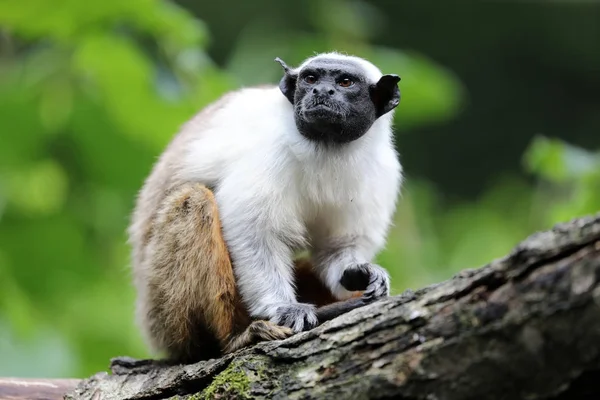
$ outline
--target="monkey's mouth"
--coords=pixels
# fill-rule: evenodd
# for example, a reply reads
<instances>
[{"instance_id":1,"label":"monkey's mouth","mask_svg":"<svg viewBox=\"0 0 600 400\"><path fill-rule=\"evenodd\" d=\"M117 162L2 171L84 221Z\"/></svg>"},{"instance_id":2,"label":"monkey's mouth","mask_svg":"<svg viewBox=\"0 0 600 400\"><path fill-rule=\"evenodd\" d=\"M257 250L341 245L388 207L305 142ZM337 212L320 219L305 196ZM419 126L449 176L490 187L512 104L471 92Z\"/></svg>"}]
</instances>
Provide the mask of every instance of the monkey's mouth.
<instances>
[{"instance_id":1,"label":"monkey's mouth","mask_svg":"<svg viewBox=\"0 0 600 400\"><path fill-rule=\"evenodd\" d=\"M316 112L320 111L329 112L335 112L335 110L329 105L322 103L323 104L318 104L307 107L305 109L306 112Z\"/></svg>"},{"instance_id":2,"label":"monkey's mouth","mask_svg":"<svg viewBox=\"0 0 600 400\"><path fill-rule=\"evenodd\" d=\"M321 120L325 119L330 120L336 120L343 119L344 113L342 109L334 104L333 103L315 99L304 106L302 113L307 120Z\"/></svg>"}]
</instances>

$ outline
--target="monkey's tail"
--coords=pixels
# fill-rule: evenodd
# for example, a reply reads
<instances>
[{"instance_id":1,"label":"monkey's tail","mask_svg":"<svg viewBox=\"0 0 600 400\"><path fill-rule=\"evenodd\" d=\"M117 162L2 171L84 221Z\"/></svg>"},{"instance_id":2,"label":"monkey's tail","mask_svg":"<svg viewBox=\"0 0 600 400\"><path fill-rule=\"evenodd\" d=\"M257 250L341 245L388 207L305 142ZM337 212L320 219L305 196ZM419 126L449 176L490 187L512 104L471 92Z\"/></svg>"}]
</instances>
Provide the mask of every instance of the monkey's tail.
<instances>
[{"instance_id":1,"label":"monkey's tail","mask_svg":"<svg viewBox=\"0 0 600 400\"><path fill-rule=\"evenodd\" d=\"M362 297L354 297L344 301L340 301L329 304L323 306L318 308L316 312L319 325L327 321L337 317L350 311L354 309L359 308L369 303L369 299L367 299L361 296Z\"/></svg>"}]
</instances>

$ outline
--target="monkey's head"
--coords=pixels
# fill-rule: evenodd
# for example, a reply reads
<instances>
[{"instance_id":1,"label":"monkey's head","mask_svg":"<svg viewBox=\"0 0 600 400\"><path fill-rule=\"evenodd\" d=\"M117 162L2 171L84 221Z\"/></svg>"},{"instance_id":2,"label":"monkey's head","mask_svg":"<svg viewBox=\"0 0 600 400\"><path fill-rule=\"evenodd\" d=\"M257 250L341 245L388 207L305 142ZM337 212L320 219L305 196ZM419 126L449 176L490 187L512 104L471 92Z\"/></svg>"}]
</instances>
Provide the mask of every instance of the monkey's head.
<instances>
[{"instance_id":1,"label":"monkey's head","mask_svg":"<svg viewBox=\"0 0 600 400\"><path fill-rule=\"evenodd\" d=\"M327 53L310 58L297 68L292 68L279 58L274 59L283 67L285 73L279 84L280 90L293 106L296 125L301 134L311 140L322 142L347 143L362 137L378 118L394 109L400 103L400 92L398 87L399 77L393 74L382 75L378 68L369 62L361 58L333 53Z\"/></svg>"}]
</instances>

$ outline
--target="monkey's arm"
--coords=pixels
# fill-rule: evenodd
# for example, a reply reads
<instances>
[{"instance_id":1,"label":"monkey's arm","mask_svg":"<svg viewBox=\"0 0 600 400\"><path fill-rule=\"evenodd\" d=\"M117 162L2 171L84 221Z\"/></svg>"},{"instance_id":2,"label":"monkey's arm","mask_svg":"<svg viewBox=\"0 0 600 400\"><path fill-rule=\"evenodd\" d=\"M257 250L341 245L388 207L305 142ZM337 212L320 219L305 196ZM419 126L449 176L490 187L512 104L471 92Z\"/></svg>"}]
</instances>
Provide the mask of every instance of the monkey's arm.
<instances>
[{"instance_id":1,"label":"monkey's arm","mask_svg":"<svg viewBox=\"0 0 600 400\"><path fill-rule=\"evenodd\" d=\"M302 225L297 223L293 213L286 204L277 203L282 196L278 185L274 186L269 180L261 181L261 177L270 175L266 173L260 173L256 181L250 182L244 174L240 174L240 178L233 174L223 181L215 193L220 210L224 238L227 244L233 265L236 281L242 300L246 306L251 317L255 319L266 319L276 324L291 328L296 332L312 328L318 323L313 304L301 303L297 301L294 286L294 275L292 246L294 242L302 240ZM238 170L245 172L249 169L238 166ZM255 169L261 166L250 166Z\"/></svg>"},{"instance_id":2,"label":"monkey's arm","mask_svg":"<svg viewBox=\"0 0 600 400\"><path fill-rule=\"evenodd\" d=\"M399 164L392 150L384 153L374 166L369 178L361 192L361 196L357 196L350 202L342 205L337 209L329 211L311 234L313 241L315 267L322 281L339 300L349 298L355 291L364 291L363 297L370 299L389 295L390 279L386 270L372 261L385 244L388 230L391 224L402 176Z\"/></svg>"}]
</instances>

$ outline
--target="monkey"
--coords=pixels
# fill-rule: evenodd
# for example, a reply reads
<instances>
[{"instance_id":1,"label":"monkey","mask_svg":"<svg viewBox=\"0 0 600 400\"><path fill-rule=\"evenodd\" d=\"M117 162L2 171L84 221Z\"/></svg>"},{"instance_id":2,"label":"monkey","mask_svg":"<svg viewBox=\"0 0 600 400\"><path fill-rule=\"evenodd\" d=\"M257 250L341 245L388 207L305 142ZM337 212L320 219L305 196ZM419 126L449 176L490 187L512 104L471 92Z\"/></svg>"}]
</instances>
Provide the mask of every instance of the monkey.
<instances>
[{"instance_id":1,"label":"monkey","mask_svg":"<svg viewBox=\"0 0 600 400\"><path fill-rule=\"evenodd\" d=\"M329 52L311 56L294 68L275 57L284 72L278 84L244 87L226 93L182 124L155 163L137 195L128 229L134 285L136 290L136 319L150 348L176 362L190 362L217 357L262 341L277 340L311 329L325 321L389 295L391 278L385 269L372 261L385 244L403 181L403 173L393 138L393 114L400 101L399 75L382 73L374 64L358 56ZM310 255L298 257L303 250Z\"/></svg>"}]
</instances>

